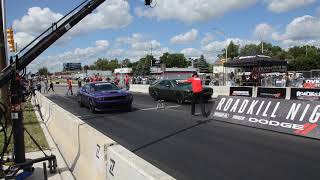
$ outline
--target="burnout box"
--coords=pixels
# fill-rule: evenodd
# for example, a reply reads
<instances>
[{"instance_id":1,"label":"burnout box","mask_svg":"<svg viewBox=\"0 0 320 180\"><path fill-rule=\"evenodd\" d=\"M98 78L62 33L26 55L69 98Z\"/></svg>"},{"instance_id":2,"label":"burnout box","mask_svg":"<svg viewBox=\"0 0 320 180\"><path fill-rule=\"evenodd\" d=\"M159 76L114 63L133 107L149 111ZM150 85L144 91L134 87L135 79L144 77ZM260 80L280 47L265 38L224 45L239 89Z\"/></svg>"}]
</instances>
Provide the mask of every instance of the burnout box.
<instances>
[{"instance_id":1,"label":"burnout box","mask_svg":"<svg viewBox=\"0 0 320 180\"><path fill-rule=\"evenodd\" d=\"M233 123L252 127L270 130L291 134L320 139L320 129L319 125L320 117L320 106L319 102L315 101L284 100L280 99L253 98L224 96L218 96L210 116L211 119Z\"/></svg>"}]
</instances>

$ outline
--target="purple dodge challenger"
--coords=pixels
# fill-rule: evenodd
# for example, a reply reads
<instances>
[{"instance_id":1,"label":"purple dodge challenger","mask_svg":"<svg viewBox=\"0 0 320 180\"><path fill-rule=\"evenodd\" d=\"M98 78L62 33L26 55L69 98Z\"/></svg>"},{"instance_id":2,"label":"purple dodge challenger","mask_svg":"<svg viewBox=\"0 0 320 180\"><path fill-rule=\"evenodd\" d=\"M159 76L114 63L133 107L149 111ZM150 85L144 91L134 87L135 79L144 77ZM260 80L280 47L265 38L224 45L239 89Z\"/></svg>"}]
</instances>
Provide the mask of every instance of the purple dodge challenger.
<instances>
[{"instance_id":1,"label":"purple dodge challenger","mask_svg":"<svg viewBox=\"0 0 320 180\"><path fill-rule=\"evenodd\" d=\"M91 112L111 110L118 110L123 109L127 111L131 111L132 107L133 95L130 93L124 90L122 90L117 86L113 83L105 82L95 82L91 83L88 83L84 85L84 86L80 88L78 96L78 100L81 107L85 106L89 108Z\"/></svg>"}]
</instances>

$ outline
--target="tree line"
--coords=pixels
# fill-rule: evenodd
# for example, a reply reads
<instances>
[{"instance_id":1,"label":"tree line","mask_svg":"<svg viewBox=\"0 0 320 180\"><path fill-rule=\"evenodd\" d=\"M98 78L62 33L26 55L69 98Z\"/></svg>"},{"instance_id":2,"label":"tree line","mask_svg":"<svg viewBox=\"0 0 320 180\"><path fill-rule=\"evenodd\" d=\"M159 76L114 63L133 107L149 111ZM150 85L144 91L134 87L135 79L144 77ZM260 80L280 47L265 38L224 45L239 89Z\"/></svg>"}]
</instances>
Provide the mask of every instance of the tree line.
<instances>
[{"instance_id":1,"label":"tree line","mask_svg":"<svg viewBox=\"0 0 320 180\"><path fill-rule=\"evenodd\" d=\"M289 61L288 70L297 71L308 71L312 69L320 69L320 48L313 46L296 46L284 49L279 46L273 45L270 43L263 43L263 52L262 49L262 44L248 44L242 47L232 41L231 41L227 48L227 53L228 59L233 59L238 56L257 55L266 55L275 58ZM120 60L114 59L100 58L91 65L85 65L82 70L105 70L114 71L114 69L124 67L129 67L133 69L134 75L150 75L150 70L151 64L155 65L158 63L165 64L166 68L171 68L175 67L180 68L185 68L191 66L193 60L194 67L199 69L200 72L207 73L212 72L212 64L208 62L202 54L199 58L192 59L188 59L184 54L180 53L169 53L167 52L162 54L158 60L151 55L147 55L135 62L133 62L129 59ZM218 53L218 58L223 59L225 58L225 53L226 49L223 49L219 55ZM39 74L48 74L48 68L42 68L39 70Z\"/></svg>"}]
</instances>

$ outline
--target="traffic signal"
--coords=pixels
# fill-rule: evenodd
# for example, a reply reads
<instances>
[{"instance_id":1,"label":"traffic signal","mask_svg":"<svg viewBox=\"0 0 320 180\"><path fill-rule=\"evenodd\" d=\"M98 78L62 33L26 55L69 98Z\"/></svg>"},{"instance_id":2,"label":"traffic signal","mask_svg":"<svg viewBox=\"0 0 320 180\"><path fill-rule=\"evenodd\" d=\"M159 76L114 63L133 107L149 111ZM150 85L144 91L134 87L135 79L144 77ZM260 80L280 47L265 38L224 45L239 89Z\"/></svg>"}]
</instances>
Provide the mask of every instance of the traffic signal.
<instances>
[{"instance_id":1,"label":"traffic signal","mask_svg":"<svg viewBox=\"0 0 320 180\"><path fill-rule=\"evenodd\" d=\"M14 52L16 51L15 46L13 31L13 29L11 28L9 28L5 31L7 32L7 36L8 44L10 52Z\"/></svg>"},{"instance_id":2,"label":"traffic signal","mask_svg":"<svg viewBox=\"0 0 320 180\"><path fill-rule=\"evenodd\" d=\"M152 2L152 0L145 0L145 5L146 5L150 6Z\"/></svg>"}]
</instances>

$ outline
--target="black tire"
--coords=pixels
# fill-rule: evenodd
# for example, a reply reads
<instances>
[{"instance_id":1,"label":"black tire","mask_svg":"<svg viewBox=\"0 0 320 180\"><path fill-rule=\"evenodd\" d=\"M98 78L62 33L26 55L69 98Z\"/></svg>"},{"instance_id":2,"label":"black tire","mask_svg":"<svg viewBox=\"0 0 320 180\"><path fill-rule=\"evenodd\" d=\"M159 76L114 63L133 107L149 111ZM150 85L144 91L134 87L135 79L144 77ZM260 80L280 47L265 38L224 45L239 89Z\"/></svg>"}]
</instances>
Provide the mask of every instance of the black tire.
<instances>
[{"instance_id":1,"label":"black tire","mask_svg":"<svg viewBox=\"0 0 320 180\"><path fill-rule=\"evenodd\" d=\"M185 103L185 99L183 95L179 93L178 93L176 97L176 100L178 104L184 104Z\"/></svg>"},{"instance_id":2,"label":"black tire","mask_svg":"<svg viewBox=\"0 0 320 180\"><path fill-rule=\"evenodd\" d=\"M79 105L80 107L84 107L84 105L83 105L81 97L79 97L79 101L78 99Z\"/></svg>"},{"instance_id":3,"label":"black tire","mask_svg":"<svg viewBox=\"0 0 320 180\"><path fill-rule=\"evenodd\" d=\"M153 91L152 93L152 97L155 101L159 100L159 93L157 91Z\"/></svg>"},{"instance_id":4,"label":"black tire","mask_svg":"<svg viewBox=\"0 0 320 180\"><path fill-rule=\"evenodd\" d=\"M89 102L89 108L92 113L96 113L95 107L91 99Z\"/></svg>"},{"instance_id":5,"label":"black tire","mask_svg":"<svg viewBox=\"0 0 320 180\"><path fill-rule=\"evenodd\" d=\"M128 104L130 105L127 105L126 110L127 112L131 112L132 110L132 104Z\"/></svg>"}]
</instances>

